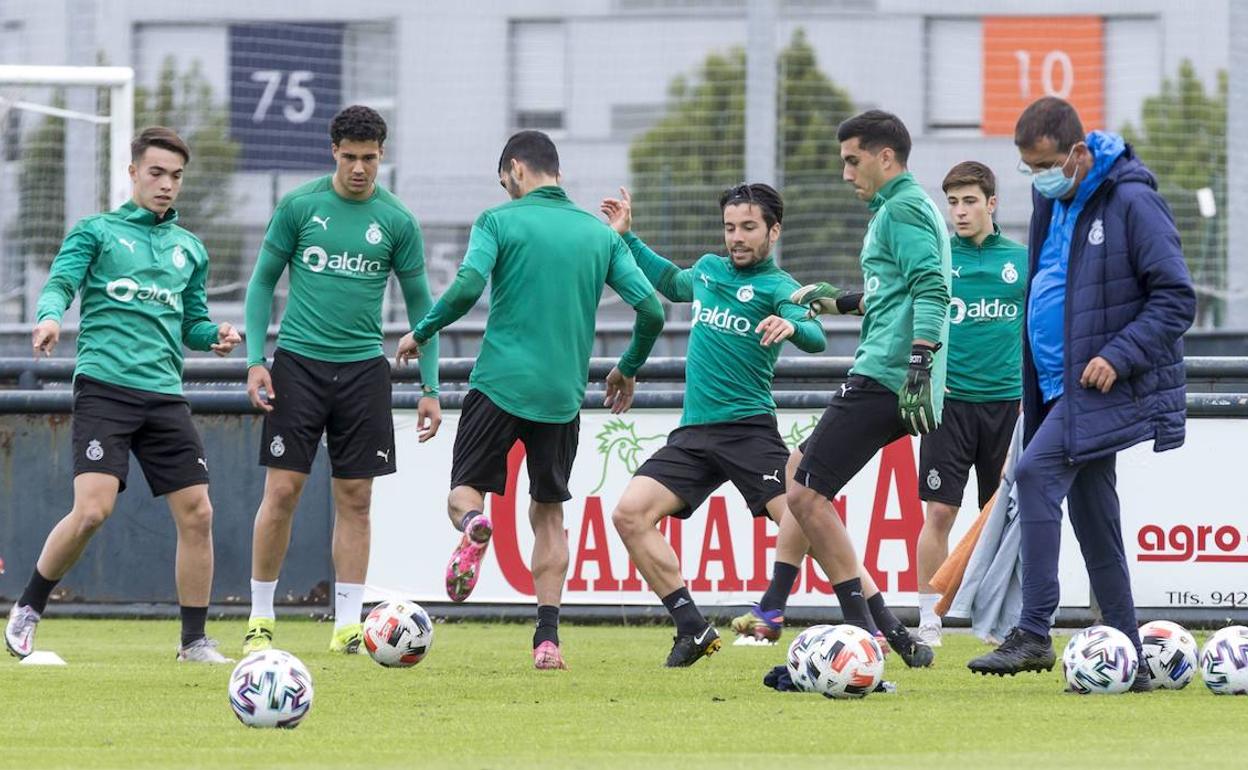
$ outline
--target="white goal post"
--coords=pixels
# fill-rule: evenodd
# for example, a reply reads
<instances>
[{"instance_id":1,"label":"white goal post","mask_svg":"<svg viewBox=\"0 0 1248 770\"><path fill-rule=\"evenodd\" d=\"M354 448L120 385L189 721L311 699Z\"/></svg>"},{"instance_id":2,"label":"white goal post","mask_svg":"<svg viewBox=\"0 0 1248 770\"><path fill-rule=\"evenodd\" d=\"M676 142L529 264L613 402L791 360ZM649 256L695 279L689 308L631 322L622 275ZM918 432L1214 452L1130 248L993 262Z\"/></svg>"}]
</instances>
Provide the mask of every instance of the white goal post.
<instances>
[{"instance_id":1,"label":"white goal post","mask_svg":"<svg viewBox=\"0 0 1248 770\"><path fill-rule=\"evenodd\" d=\"M131 67L0 65L0 85L87 86L110 88L110 114L105 116L83 113L47 105L19 102L6 105L44 114L109 125L109 182L108 199L111 206L120 206L131 196L131 185L127 171L130 161L130 144L134 130L134 71Z\"/></svg>"}]
</instances>

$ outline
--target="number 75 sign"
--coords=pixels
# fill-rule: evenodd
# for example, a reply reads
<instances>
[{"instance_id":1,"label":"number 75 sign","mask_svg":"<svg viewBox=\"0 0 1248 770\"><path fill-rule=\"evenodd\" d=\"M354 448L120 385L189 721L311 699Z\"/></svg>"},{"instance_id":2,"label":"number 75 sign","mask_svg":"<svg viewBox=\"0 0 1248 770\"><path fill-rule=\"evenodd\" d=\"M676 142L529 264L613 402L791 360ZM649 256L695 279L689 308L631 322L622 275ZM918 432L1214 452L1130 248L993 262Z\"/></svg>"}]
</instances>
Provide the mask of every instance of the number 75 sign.
<instances>
[{"instance_id":1,"label":"number 75 sign","mask_svg":"<svg viewBox=\"0 0 1248 770\"><path fill-rule=\"evenodd\" d=\"M983 134L1012 136L1017 118L1030 103L1043 96L1058 96L1072 103L1087 130L1102 128L1104 121L1104 39L1103 19L1093 16L1047 16L1043 17L984 17L982 29L983 51Z\"/></svg>"},{"instance_id":2,"label":"number 75 sign","mask_svg":"<svg viewBox=\"0 0 1248 770\"><path fill-rule=\"evenodd\" d=\"M342 24L267 23L230 25L229 35L230 59L230 136L243 145L239 164L248 171L329 169L332 165L328 128L330 119L341 108L344 28Z\"/></svg>"}]
</instances>

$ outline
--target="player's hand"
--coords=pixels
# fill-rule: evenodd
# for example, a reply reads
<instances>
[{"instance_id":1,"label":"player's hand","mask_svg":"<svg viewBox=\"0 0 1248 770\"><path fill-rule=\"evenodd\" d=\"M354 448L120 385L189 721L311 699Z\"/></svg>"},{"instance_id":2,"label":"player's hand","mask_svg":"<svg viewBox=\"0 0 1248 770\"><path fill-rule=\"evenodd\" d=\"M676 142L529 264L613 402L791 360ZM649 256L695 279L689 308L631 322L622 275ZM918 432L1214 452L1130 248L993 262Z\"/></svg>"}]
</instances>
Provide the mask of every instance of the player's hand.
<instances>
[{"instance_id":1,"label":"player's hand","mask_svg":"<svg viewBox=\"0 0 1248 770\"><path fill-rule=\"evenodd\" d=\"M442 421L439 400L437 396L428 395L421 398L418 403L418 420L417 424L418 432L418 442L422 444L436 435Z\"/></svg>"},{"instance_id":2,"label":"player's hand","mask_svg":"<svg viewBox=\"0 0 1248 770\"><path fill-rule=\"evenodd\" d=\"M1109 392L1118 378L1118 374L1112 365L1103 357L1097 356L1089 361L1080 378L1080 385L1086 388L1095 388L1104 394Z\"/></svg>"},{"instance_id":3,"label":"player's hand","mask_svg":"<svg viewBox=\"0 0 1248 770\"><path fill-rule=\"evenodd\" d=\"M408 361L415 359L419 359L421 355L421 343L416 340L413 332L409 332L401 338L396 355L396 365L401 366L406 365Z\"/></svg>"},{"instance_id":4,"label":"player's hand","mask_svg":"<svg viewBox=\"0 0 1248 770\"><path fill-rule=\"evenodd\" d=\"M35 326L32 332L32 342L35 359L40 355L51 356L59 340L60 330L60 323L51 319L46 319Z\"/></svg>"},{"instance_id":5,"label":"player's hand","mask_svg":"<svg viewBox=\"0 0 1248 770\"><path fill-rule=\"evenodd\" d=\"M920 435L930 433L938 427L934 411L931 378L931 369L935 353L940 348L927 343L915 342L912 347L907 374L899 398L899 415L905 429L912 435Z\"/></svg>"},{"instance_id":6,"label":"player's hand","mask_svg":"<svg viewBox=\"0 0 1248 770\"><path fill-rule=\"evenodd\" d=\"M277 398L268 368L262 364L255 364L248 369L247 382L247 391L251 404L256 408L268 413L273 411L273 403ZM265 396L260 395L263 390Z\"/></svg>"},{"instance_id":7,"label":"player's hand","mask_svg":"<svg viewBox=\"0 0 1248 770\"><path fill-rule=\"evenodd\" d=\"M606 377L606 395L604 401L604 406L610 408L611 414L619 414L628 410L633 402L636 383L635 377L625 377L618 367L614 367Z\"/></svg>"},{"instance_id":8,"label":"player's hand","mask_svg":"<svg viewBox=\"0 0 1248 770\"><path fill-rule=\"evenodd\" d=\"M847 314L862 315L863 311L862 302L863 292L842 290L826 282L819 282L806 285L793 292L789 298L794 304L807 305L807 318L813 318L819 315L842 315Z\"/></svg>"},{"instance_id":9,"label":"player's hand","mask_svg":"<svg viewBox=\"0 0 1248 770\"><path fill-rule=\"evenodd\" d=\"M626 188L620 187L620 199L605 198L600 205L600 209L607 219L607 223L619 234L623 235L631 230L631 196Z\"/></svg>"},{"instance_id":10,"label":"player's hand","mask_svg":"<svg viewBox=\"0 0 1248 770\"><path fill-rule=\"evenodd\" d=\"M241 334L228 322L222 322L218 328L218 341L211 346L211 350L217 355L221 357L228 356L236 346L242 342Z\"/></svg>"},{"instance_id":11,"label":"player's hand","mask_svg":"<svg viewBox=\"0 0 1248 770\"><path fill-rule=\"evenodd\" d=\"M790 321L775 315L770 315L762 320L756 327L755 332L762 335L760 342L763 347L781 343L795 334L795 327Z\"/></svg>"}]
</instances>

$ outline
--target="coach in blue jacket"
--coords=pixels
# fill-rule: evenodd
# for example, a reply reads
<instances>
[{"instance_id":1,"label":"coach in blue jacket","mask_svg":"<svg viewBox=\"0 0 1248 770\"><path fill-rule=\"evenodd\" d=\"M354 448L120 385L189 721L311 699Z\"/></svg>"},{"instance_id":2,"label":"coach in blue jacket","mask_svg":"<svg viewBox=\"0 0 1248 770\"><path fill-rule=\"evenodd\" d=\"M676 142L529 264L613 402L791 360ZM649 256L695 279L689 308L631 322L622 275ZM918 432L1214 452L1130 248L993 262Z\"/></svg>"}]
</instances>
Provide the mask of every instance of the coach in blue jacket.
<instances>
[{"instance_id":1,"label":"coach in blue jacket","mask_svg":"<svg viewBox=\"0 0 1248 770\"><path fill-rule=\"evenodd\" d=\"M1115 467L1116 452L1151 439L1157 452L1181 446L1185 431L1185 378L1181 337L1195 319L1195 296L1174 222L1154 177L1119 136L1095 130L1086 136L1075 108L1059 98L1045 97L1028 106L1017 122L1014 141L1021 154L1020 170L1032 177L1034 191L1029 244L1030 265L1024 333L1024 449L1017 468L1024 601L1018 625L997 649L968 663L973 672L1000 674L1050 670L1056 661L1049 630L1059 600L1058 565L1063 497L1105 623L1125 633L1140 651L1140 642L1121 529ZM1147 681L1147 668L1141 665L1133 689L1142 689Z\"/></svg>"}]
</instances>

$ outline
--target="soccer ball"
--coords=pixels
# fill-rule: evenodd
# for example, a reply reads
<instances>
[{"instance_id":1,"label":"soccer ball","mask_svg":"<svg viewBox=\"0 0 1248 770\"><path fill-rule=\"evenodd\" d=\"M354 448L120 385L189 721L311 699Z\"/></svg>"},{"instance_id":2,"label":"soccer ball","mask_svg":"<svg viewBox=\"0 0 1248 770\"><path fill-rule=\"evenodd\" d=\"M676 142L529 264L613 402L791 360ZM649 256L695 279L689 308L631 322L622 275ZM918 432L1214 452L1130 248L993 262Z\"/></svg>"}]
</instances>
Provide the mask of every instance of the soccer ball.
<instances>
[{"instance_id":1,"label":"soccer ball","mask_svg":"<svg viewBox=\"0 0 1248 770\"><path fill-rule=\"evenodd\" d=\"M809 654L817 639L825 633L831 631L836 626L826 624L822 624L809 627L798 634L790 644L786 660L786 664L791 680L798 689L805 692L815 692L814 680L818 673L809 667Z\"/></svg>"},{"instance_id":2,"label":"soccer ball","mask_svg":"<svg viewBox=\"0 0 1248 770\"><path fill-rule=\"evenodd\" d=\"M1180 625L1169 621L1157 620L1142 625L1139 630L1145 662L1150 675L1148 689L1183 689L1193 678L1197 666L1198 648L1193 636Z\"/></svg>"},{"instance_id":3,"label":"soccer ball","mask_svg":"<svg viewBox=\"0 0 1248 770\"><path fill-rule=\"evenodd\" d=\"M278 728L295 728L310 711L313 698L313 688L311 675L301 661L289 653L273 649L253 653L242 659L234 669L229 680L229 694L231 706L238 719L249 727Z\"/></svg>"},{"instance_id":4,"label":"soccer ball","mask_svg":"<svg viewBox=\"0 0 1248 770\"><path fill-rule=\"evenodd\" d=\"M840 699L862 698L874 690L882 678L884 667L884 655L872 634L856 626L846 624L836 626L815 638L808 653L807 668L811 683L811 691L820 693L829 698Z\"/></svg>"},{"instance_id":5,"label":"soccer ball","mask_svg":"<svg viewBox=\"0 0 1248 770\"><path fill-rule=\"evenodd\" d=\"M1127 691L1133 683L1138 666L1138 655L1132 642L1124 633L1108 626L1098 625L1087 628L1075 635L1066 646L1062 658L1065 677L1070 690L1082 694L1115 694Z\"/></svg>"},{"instance_id":6,"label":"soccer ball","mask_svg":"<svg viewBox=\"0 0 1248 770\"><path fill-rule=\"evenodd\" d=\"M433 627L429 615L416 603L399 601L386 601L376 606L368 615L363 624L363 643L373 660L386 667L410 667L420 662L428 652L433 640Z\"/></svg>"},{"instance_id":7,"label":"soccer ball","mask_svg":"<svg viewBox=\"0 0 1248 770\"><path fill-rule=\"evenodd\" d=\"M1248 694L1248 626L1234 625L1218 630L1208 639L1200 655L1200 666L1202 677L1206 685L1213 693L1221 695L1226 694L1237 695Z\"/></svg>"}]
</instances>

